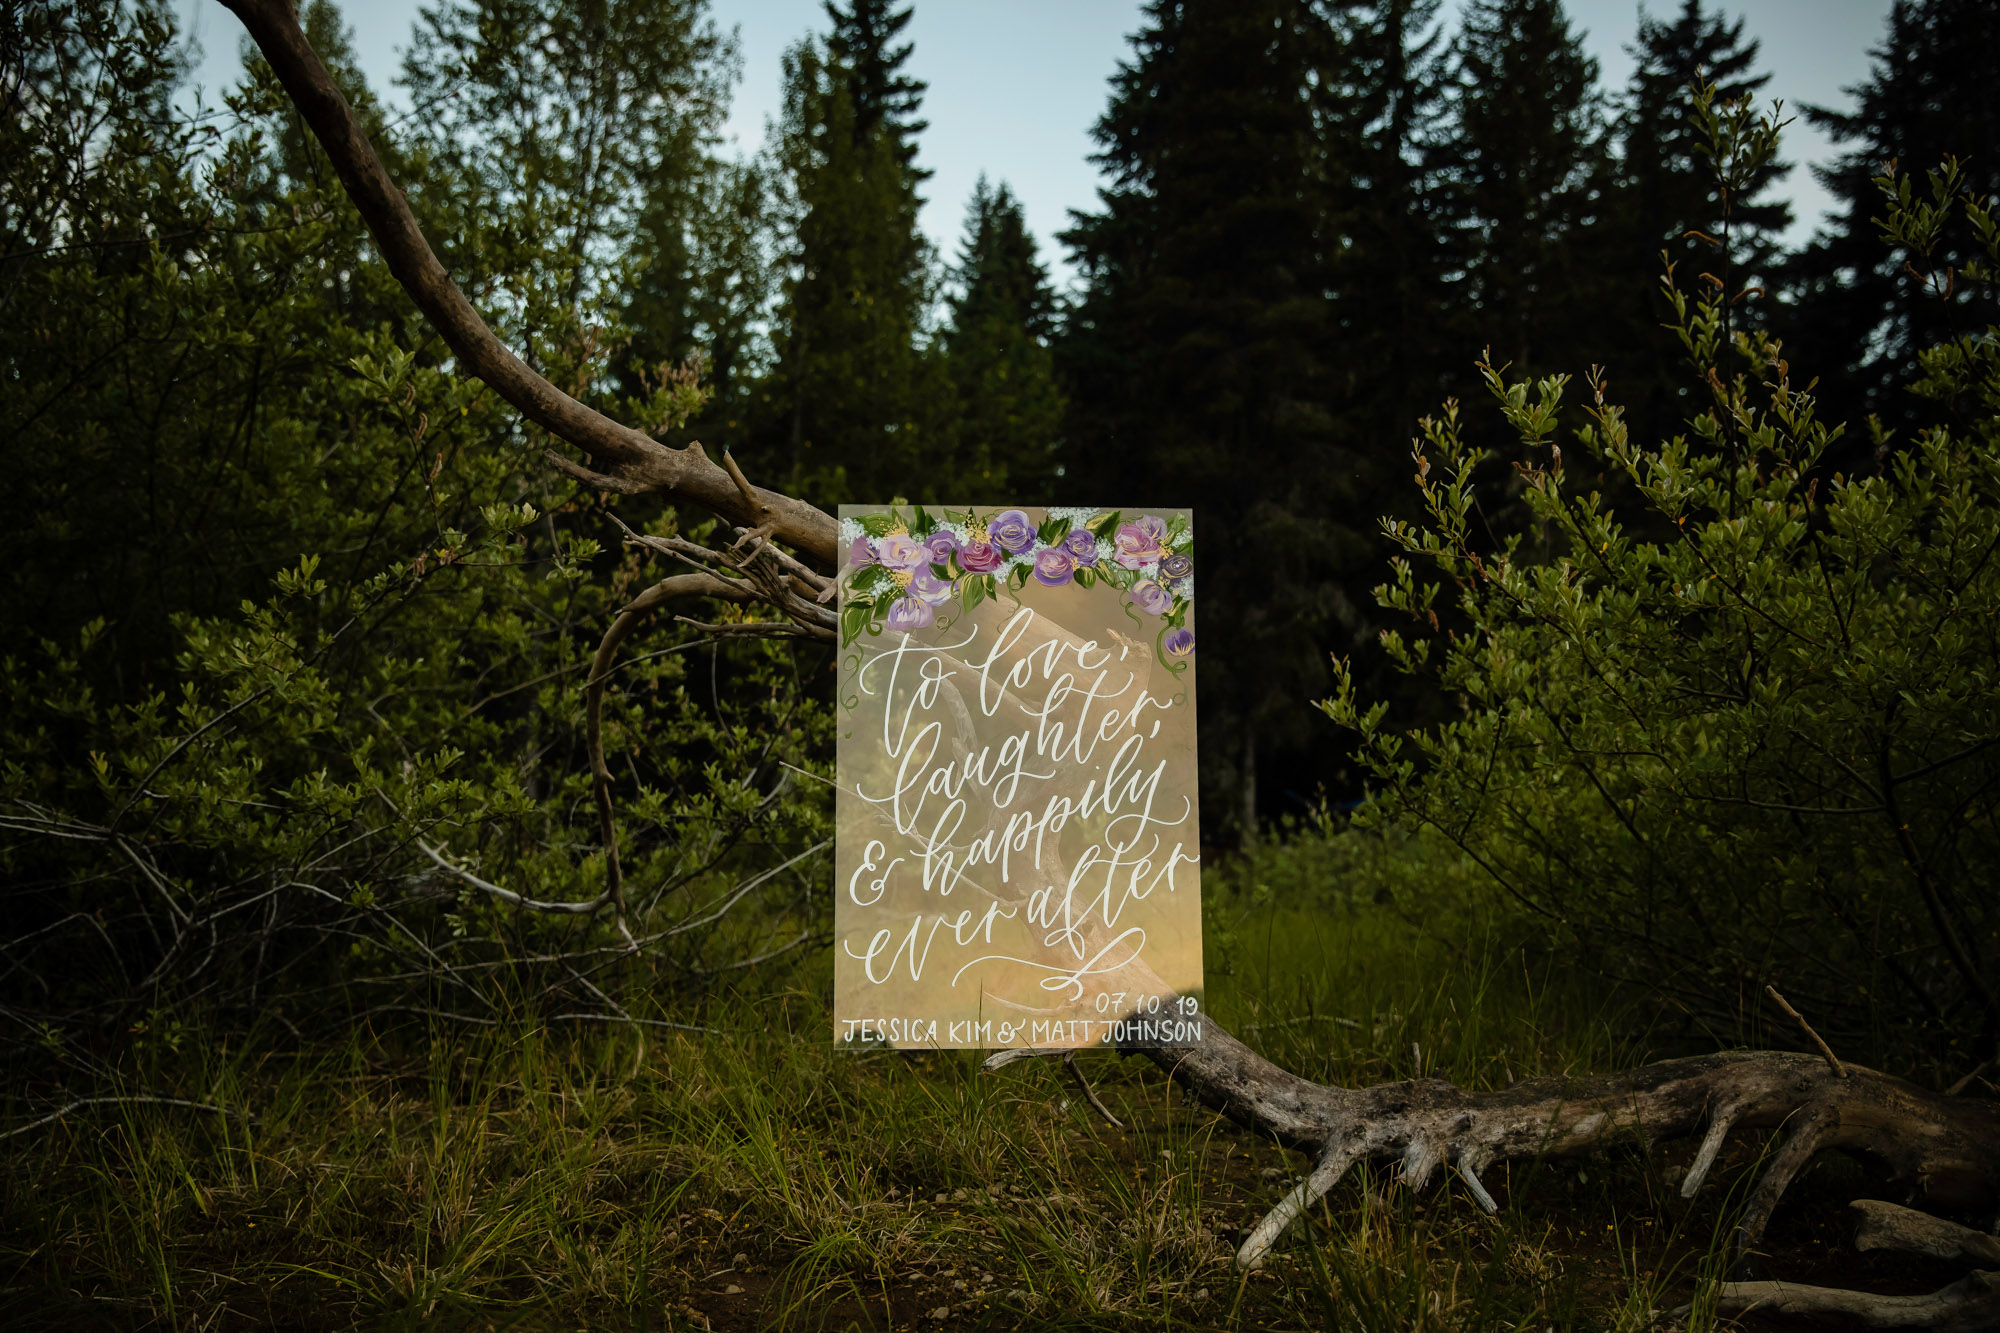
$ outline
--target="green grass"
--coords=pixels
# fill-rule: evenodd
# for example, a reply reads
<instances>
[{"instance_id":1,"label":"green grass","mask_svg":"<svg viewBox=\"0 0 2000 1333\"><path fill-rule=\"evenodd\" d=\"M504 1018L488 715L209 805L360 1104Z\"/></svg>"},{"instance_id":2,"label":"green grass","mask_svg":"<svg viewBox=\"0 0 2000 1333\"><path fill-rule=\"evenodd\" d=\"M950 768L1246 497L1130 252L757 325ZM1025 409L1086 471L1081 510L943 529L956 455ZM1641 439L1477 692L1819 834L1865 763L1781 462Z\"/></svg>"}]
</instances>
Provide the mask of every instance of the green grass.
<instances>
[{"instance_id":1,"label":"green grass","mask_svg":"<svg viewBox=\"0 0 2000 1333\"><path fill-rule=\"evenodd\" d=\"M826 978L811 965L764 989L665 1008L660 1016L717 1027L713 1035L625 1027L357 1032L341 1044L303 1051L266 1033L142 1048L140 1078L151 1090L249 1111L249 1120L159 1105L90 1108L0 1146L0 1319L17 1328L1156 1328L1501 1329L1646 1328L1655 1308L1688 1302L1713 1261L1721 1200L1683 1205L1664 1184L1666 1158L1634 1149L1603 1159L1496 1172L1502 1214L1488 1219L1453 1180L1415 1196L1380 1171L1357 1171L1284 1242L1274 1263L1247 1278L1231 1267L1234 1246L1302 1168L1302 1161L1193 1106L1150 1065L1098 1055L1079 1062L1126 1129L1099 1122L1054 1061L980 1073L978 1053L837 1052L830 1044ZM1433 1074L1471 1085L1633 1063L1655 1054L1634 1014L1477 930L1427 937L1386 910L1214 889L1209 1001L1217 1016L1277 1060L1311 1077L1355 1083Z\"/></svg>"}]
</instances>

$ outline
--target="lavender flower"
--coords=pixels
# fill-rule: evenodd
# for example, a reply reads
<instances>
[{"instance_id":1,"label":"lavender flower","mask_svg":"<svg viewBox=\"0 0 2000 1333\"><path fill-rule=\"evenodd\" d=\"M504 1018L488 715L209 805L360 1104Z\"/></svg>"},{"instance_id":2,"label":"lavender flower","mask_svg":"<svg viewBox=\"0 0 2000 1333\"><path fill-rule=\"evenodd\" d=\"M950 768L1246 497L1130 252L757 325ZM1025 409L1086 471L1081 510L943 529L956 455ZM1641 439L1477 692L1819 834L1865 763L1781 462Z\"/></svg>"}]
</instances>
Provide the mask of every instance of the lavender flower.
<instances>
[{"instance_id":1,"label":"lavender flower","mask_svg":"<svg viewBox=\"0 0 2000 1333\"><path fill-rule=\"evenodd\" d=\"M1088 568L1094 566L1098 560L1096 539L1088 530L1081 528L1074 528L1063 539L1061 545L1071 556L1077 566Z\"/></svg>"},{"instance_id":2,"label":"lavender flower","mask_svg":"<svg viewBox=\"0 0 2000 1333\"><path fill-rule=\"evenodd\" d=\"M865 537L856 537L850 547L849 558L849 565L856 568L877 563L877 557L872 543Z\"/></svg>"},{"instance_id":3,"label":"lavender flower","mask_svg":"<svg viewBox=\"0 0 2000 1333\"><path fill-rule=\"evenodd\" d=\"M950 581L939 578L928 569L923 569L913 575L908 588L908 594L927 604L934 606L950 599L953 594L953 586Z\"/></svg>"},{"instance_id":4,"label":"lavender flower","mask_svg":"<svg viewBox=\"0 0 2000 1333\"><path fill-rule=\"evenodd\" d=\"M1161 615L1171 609L1172 597L1162 585L1151 579L1140 579L1134 583L1126 599L1146 614Z\"/></svg>"},{"instance_id":5,"label":"lavender flower","mask_svg":"<svg viewBox=\"0 0 2000 1333\"><path fill-rule=\"evenodd\" d=\"M935 611L931 605L915 596L905 595L892 603L886 617L887 628L893 631L908 632L929 627L935 620Z\"/></svg>"},{"instance_id":6,"label":"lavender flower","mask_svg":"<svg viewBox=\"0 0 2000 1333\"><path fill-rule=\"evenodd\" d=\"M1160 565L1160 574L1164 579L1175 580L1187 577L1193 572L1193 561L1191 555L1180 551L1163 558Z\"/></svg>"},{"instance_id":7,"label":"lavender flower","mask_svg":"<svg viewBox=\"0 0 2000 1333\"><path fill-rule=\"evenodd\" d=\"M947 530L940 530L923 539L923 544L929 553L930 563L938 565L948 565L952 555L960 549L960 542L956 535Z\"/></svg>"},{"instance_id":8,"label":"lavender flower","mask_svg":"<svg viewBox=\"0 0 2000 1333\"><path fill-rule=\"evenodd\" d=\"M1146 517L1134 522L1120 525L1115 537L1116 561L1125 568L1138 569L1159 559L1161 555L1161 541L1165 533L1164 523L1156 517Z\"/></svg>"},{"instance_id":9,"label":"lavender flower","mask_svg":"<svg viewBox=\"0 0 2000 1333\"><path fill-rule=\"evenodd\" d=\"M882 539L878 553L880 561L884 566L893 570L913 570L926 566L931 562L929 550L906 534L892 534Z\"/></svg>"},{"instance_id":10,"label":"lavender flower","mask_svg":"<svg viewBox=\"0 0 2000 1333\"><path fill-rule=\"evenodd\" d=\"M1172 661L1184 661L1193 654L1195 643L1195 635L1191 630L1184 628L1175 628L1166 634L1163 641L1165 656Z\"/></svg>"},{"instance_id":11,"label":"lavender flower","mask_svg":"<svg viewBox=\"0 0 2000 1333\"><path fill-rule=\"evenodd\" d=\"M1033 578L1047 588L1062 586L1071 583L1076 562L1071 552L1065 546L1043 547L1034 555Z\"/></svg>"},{"instance_id":12,"label":"lavender flower","mask_svg":"<svg viewBox=\"0 0 2000 1333\"><path fill-rule=\"evenodd\" d=\"M1030 550L1035 543L1035 528L1024 512L1017 510L1009 510L998 515L988 523L988 533L991 541L1009 553L1022 554Z\"/></svg>"}]
</instances>

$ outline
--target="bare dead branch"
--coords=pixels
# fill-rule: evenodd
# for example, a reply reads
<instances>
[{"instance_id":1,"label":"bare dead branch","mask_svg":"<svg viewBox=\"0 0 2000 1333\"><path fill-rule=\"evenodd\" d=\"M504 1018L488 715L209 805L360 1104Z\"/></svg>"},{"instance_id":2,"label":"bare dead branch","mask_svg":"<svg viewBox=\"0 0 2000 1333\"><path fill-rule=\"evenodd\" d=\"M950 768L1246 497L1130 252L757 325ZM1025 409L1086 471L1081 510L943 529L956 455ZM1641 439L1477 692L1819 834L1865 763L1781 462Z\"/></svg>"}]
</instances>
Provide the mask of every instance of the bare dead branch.
<instances>
[{"instance_id":1,"label":"bare dead branch","mask_svg":"<svg viewBox=\"0 0 2000 1333\"><path fill-rule=\"evenodd\" d=\"M751 488L752 502L698 444L673 449L580 403L533 370L498 339L440 263L418 225L403 193L387 174L364 129L302 31L288 0L221 0L243 23L319 142L392 273L470 373L484 381L524 415L591 459L594 471L572 464L562 469L593 486L615 491L656 491L700 505L736 524L770 527L772 535L830 567L834 564L836 524L829 515L792 497Z\"/></svg>"},{"instance_id":2,"label":"bare dead branch","mask_svg":"<svg viewBox=\"0 0 2000 1333\"><path fill-rule=\"evenodd\" d=\"M535 900L490 882L454 863L427 842L418 839L415 845L439 867L470 886L512 905L539 912L593 915L613 901L610 887L592 900L563 902Z\"/></svg>"},{"instance_id":3,"label":"bare dead branch","mask_svg":"<svg viewBox=\"0 0 2000 1333\"><path fill-rule=\"evenodd\" d=\"M586 685L587 751L593 774L593 789L600 822L600 837L606 853L607 892L622 925L626 911L616 814L612 791L613 778L605 760L602 733L602 702L605 683L612 672L618 647L652 611L679 597L706 596L742 601L753 600L750 591L733 582L704 573L673 576L650 587L622 609L604 635L594 656Z\"/></svg>"},{"instance_id":4,"label":"bare dead branch","mask_svg":"<svg viewBox=\"0 0 2000 1333\"><path fill-rule=\"evenodd\" d=\"M1815 1044L1831 1067L1836 1077L1846 1077L1844 1066L1829 1046L1798 1010L1794 1008L1774 986L1767 984L1766 992L1798 1025Z\"/></svg>"},{"instance_id":5,"label":"bare dead branch","mask_svg":"<svg viewBox=\"0 0 2000 1333\"><path fill-rule=\"evenodd\" d=\"M1886 1296L1848 1290L1771 1281L1724 1283L1719 1291L1718 1312L1734 1316L1750 1312L1815 1320L1829 1316L1852 1319L1869 1328L1918 1328L1950 1333L1988 1333L2000 1325L2000 1273L1976 1272L1934 1293L1905 1296Z\"/></svg>"},{"instance_id":6,"label":"bare dead branch","mask_svg":"<svg viewBox=\"0 0 2000 1333\"><path fill-rule=\"evenodd\" d=\"M1920 1254L1949 1261L1961 1260L2000 1267L2000 1238L1922 1212L1884 1201L1863 1199L1849 1205L1860 1217L1855 1239L1855 1249L1862 1251L1881 1249Z\"/></svg>"},{"instance_id":7,"label":"bare dead branch","mask_svg":"<svg viewBox=\"0 0 2000 1333\"><path fill-rule=\"evenodd\" d=\"M132 1094L128 1095L105 1095L74 1099L56 1110L33 1121L0 1134L0 1140L8 1139L54 1122L73 1111L87 1106L112 1104L121 1105L147 1104L172 1106L247 1119L243 1111L202 1102L154 1095Z\"/></svg>"},{"instance_id":8,"label":"bare dead branch","mask_svg":"<svg viewBox=\"0 0 2000 1333\"><path fill-rule=\"evenodd\" d=\"M1064 1052L1064 1063L1088 1104L1113 1128L1124 1129L1123 1123L1100 1100L1075 1060L1075 1050Z\"/></svg>"}]
</instances>

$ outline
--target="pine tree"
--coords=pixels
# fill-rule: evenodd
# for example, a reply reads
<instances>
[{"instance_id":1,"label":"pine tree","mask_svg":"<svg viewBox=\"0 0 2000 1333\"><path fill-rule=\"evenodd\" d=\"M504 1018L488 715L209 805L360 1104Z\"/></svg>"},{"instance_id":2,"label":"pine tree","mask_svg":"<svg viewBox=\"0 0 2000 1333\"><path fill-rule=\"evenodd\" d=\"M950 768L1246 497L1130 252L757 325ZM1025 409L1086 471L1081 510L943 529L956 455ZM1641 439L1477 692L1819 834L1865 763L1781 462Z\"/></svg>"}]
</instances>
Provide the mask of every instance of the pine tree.
<instances>
[{"instance_id":1,"label":"pine tree","mask_svg":"<svg viewBox=\"0 0 2000 1333\"><path fill-rule=\"evenodd\" d=\"M1594 359L1588 354L1604 330L1607 293L1616 285L1602 270L1602 220L1612 180L1605 107L1597 85L1598 65L1584 51L1558 0L1472 0L1454 54L1453 125L1439 158L1454 256L1461 272L1453 302L1462 315L1459 343L1468 358L1482 348L1519 370L1570 369Z\"/></svg>"},{"instance_id":2,"label":"pine tree","mask_svg":"<svg viewBox=\"0 0 2000 1333\"><path fill-rule=\"evenodd\" d=\"M2000 50L2000 10L1986 0L1896 0L1869 79L1849 92L1859 100L1853 112L1808 106L1806 116L1850 149L1831 167L1815 172L1838 200L1837 213L1794 263L1788 278L1790 306L1780 323L1790 355L1803 364L1841 369L1826 376L1824 417L1857 421L1872 413L1891 429L1907 430L1928 419L1933 410L1905 390L1918 351L1956 334L1956 301L1923 296L1916 279L1900 268L1904 258L1882 242L1877 222L1885 203L1874 181L1890 162L1920 181L1948 155L1959 159L1973 195L2000 195L2000 93L1992 69L1995 50ZM1948 235L1934 262L1962 269L1972 250L1966 239Z\"/></svg>"},{"instance_id":3,"label":"pine tree","mask_svg":"<svg viewBox=\"0 0 2000 1333\"><path fill-rule=\"evenodd\" d=\"M1694 118L1690 88L1699 81L1713 86L1717 103L1758 97L1771 75L1755 73L1760 43L1743 37L1744 22L1707 10L1703 0L1684 0L1679 14L1670 22L1641 14L1636 53L1638 64L1630 83L1622 137L1624 175L1629 207L1653 252L1644 258L1655 263L1660 248L1700 245L1685 234L1693 229L1729 242L1729 265L1741 275L1765 274L1777 257L1782 234L1792 221L1789 203L1759 197L1777 186L1790 168L1781 162L1765 165L1743 197L1725 200L1718 196L1713 169L1701 147L1702 133Z\"/></svg>"},{"instance_id":4,"label":"pine tree","mask_svg":"<svg viewBox=\"0 0 2000 1333\"><path fill-rule=\"evenodd\" d=\"M1321 217L1322 165L1308 89L1325 30L1310 6L1290 0L1154 0L1098 127L1101 208L1065 233L1086 282L1058 350L1073 408L1065 441L1077 498L1089 503L1192 503L1202 535L1200 630L1208 650L1202 695L1203 761L1218 789L1231 791L1240 831L1255 834L1258 773L1279 746L1299 747L1309 731L1300 708L1323 678L1322 642L1332 610L1330 571L1366 555L1371 518L1346 503L1341 484L1351 470L1333 448L1327 409L1325 246Z\"/></svg>"},{"instance_id":5,"label":"pine tree","mask_svg":"<svg viewBox=\"0 0 2000 1333\"><path fill-rule=\"evenodd\" d=\"M1617 237L1617 322L1596 360L1607 365L1638 432L1670 435L1687 411L1679 351L1662 329L1671 312L1658 288L1663 256L1686 265L1686 275L1711 271L1733 292L1748 291L1747 299L1732 308L1732 319L1755 324L1772 309L1765 290L1782 258L1782 234L1792 220L1788 202L1765 197L1791 169L1785 162L1769 162L1754 175L1749 188L1728 199L1717 188L1715 165L1705 153L1691 90L1698 84L1711 85L1716 105L1757 98L1771 76L1755 73L1759 43L1744 39L1742 19L1732 23L1699 0L1685 0L1671 22L1641 13L1632 77L1621 118L1620 186L1610 216Z\"/></svg>"},{"instance_id":6,"label":"pine tree","mask_svg":"<svg viewBox=\"0 0 2000 1333\"><path fill-rule=\"evenodd\" d=\"M918 344L932 283L930 249L918 227L920 172L913 165L922 84L901 72L911 48L889 44L909 19L878 0L858 0L846 11L829 6L834 36L793 49L786 57L788 101L780 155L794 196L793 246L775 342L777 362L762 411L767 460L785 481L817 500L949 497L956 476L944 407L949 401L940 363Z\"/></svg>"},{"instance_id":7,"label":"pine tree","mask_svg":"<svg viewBox=\"0 0 2000 1333\"><path fill-rule=\"evenodd\" d=\"M1333 244L1329 285L1333 306L1326 360L1337 369L1333 404L1340 434L1377 465L1393 457L1400 487L1402 451L1369 446L1406 439L1418 418L1436 408L1443 391L1442 371L1452 355L1438 335L1446 321L1445 257L1435 199L1435 157L1444 109L1444 30L1437 24L1438 0L1379 0L1345 7L1315 84L1322 139L1327 154L1325 207ZM1373 618L1357 609L1346 617L1358 631ZM1372 607L1372 598L1361 588L1356 607Z\"/></svg>"},{"instance_id":8,"label":"pine tree","mask_svg":"<svg viewBox=\"0 0 2000 1333\"><path fill-rule=\"evenodd\" d=\"M1055 382L1048 340L1053 328L1054 298L1019 204L1004 183L994 188L981 176L969 207L963 248L957 271L959 289L950 302L951 320L943 345L956 403L955 431L957 464L964 498L986 504L1045 493L1054 480L1063 407Z\"/></svg>"}]
</instances>

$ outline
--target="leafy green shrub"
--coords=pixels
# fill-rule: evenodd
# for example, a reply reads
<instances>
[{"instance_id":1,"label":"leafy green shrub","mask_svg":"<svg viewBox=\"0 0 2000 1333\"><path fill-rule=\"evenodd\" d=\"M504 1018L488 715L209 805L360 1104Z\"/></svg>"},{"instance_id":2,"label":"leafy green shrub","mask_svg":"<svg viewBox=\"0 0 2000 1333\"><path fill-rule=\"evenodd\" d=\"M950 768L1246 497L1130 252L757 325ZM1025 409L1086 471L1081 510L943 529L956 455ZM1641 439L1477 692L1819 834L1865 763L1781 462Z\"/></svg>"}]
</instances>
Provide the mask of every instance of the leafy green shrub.
<instances>
[{"instance_id":1,"label":"leafy green shrub","mask_svg":"<svg viewBox=\"0 0 2000 1333\"><path fill-rule=\"evenodd\" d=\"M827 902L804 878L829 823L823 787L793 774L829 747L809 651L691 636L666 609L630 638L605 685L604 726L630 911L540 913L480 886L569 905L597 899L609 878L587 748L583 682L611 617L665 570L599 547L610 519L545 464L545 441L480 383L461 377L381 261L268 70L255 63L223 115L182 108L169 7L93 0L25 10L31 40L0 58L26 95L0 117L0 461L18 499L0 550L0 933L0 1055L57 1053L100 1080L153 1012L236 1025L248 1016L327 1026L360 1011L451 1013L483 1024L524 1010L615 1018L700 973L810 937ZM459 270L551 377L603 402L630 332L598 303L567 240L535 227L529 202L476 180L446 179L419 199L445 235L469 217L521 240L457 255ZM706 398L693 367L642 367L639 396L606 403L623 418L678 432ZM306 25L339 70L344 43L329 8L310 6ZM677 515L630 502L619 512L636 528L672 531ZM717 919L747 882L766 913Z\"/></svg>"},{"instance_id":2,"label":"leafy green shrub","mask_svg":"<svg viewBox=\"0 0 2000 1333\"><path fill-rule=\"evenodd\" d=\"M1728 1035L1742 1034L1770 982L1849 1054L1907 1067L1929 1057L1957 1071L1993 1052L2000 1025L2000 561L2000 338L1990 326L1926 352L1915 388L1947 411L1949 422L1891 449L1873 475L1838 475L1823 460L1841 430L1816 419L1814 398L1769 338L1731 328L1736 293L1705 273L1695 296L1681 291L1670 268L1665 285L1704 406L1683 434L1661 444L1635 443L1595 369L1570 461L1558 441L1568 377L1511 383L1500 366L1480 369L1527 455L1516 471L1532 529L1494 545L1483 541L1476 474L1488 456L1462 442L1457 405L1424 422L1414 457L1427 523L1384 525L1403 552L1379 597L1418 626L1383 640L1402 671L1430 674L1463 704L1458 720L1406 735L1358 698L1344 663L1324 711L1356 733L1378 794L1358 822L1433 828L1478 862L1488 882L1581 964L1647 983ZM1991 298L2000 239L1988 201L1968 197L1949 162L1920 199L1906 178L1885 176L1885 237L1910 251L1910 272L1963 315ZM1776 151L1774 122L1700 102L1725 189ZM1950 225L1969 225L1989 261L1954 274L1928 272L1927 257Z\"/></svg>"}]
</instances>

